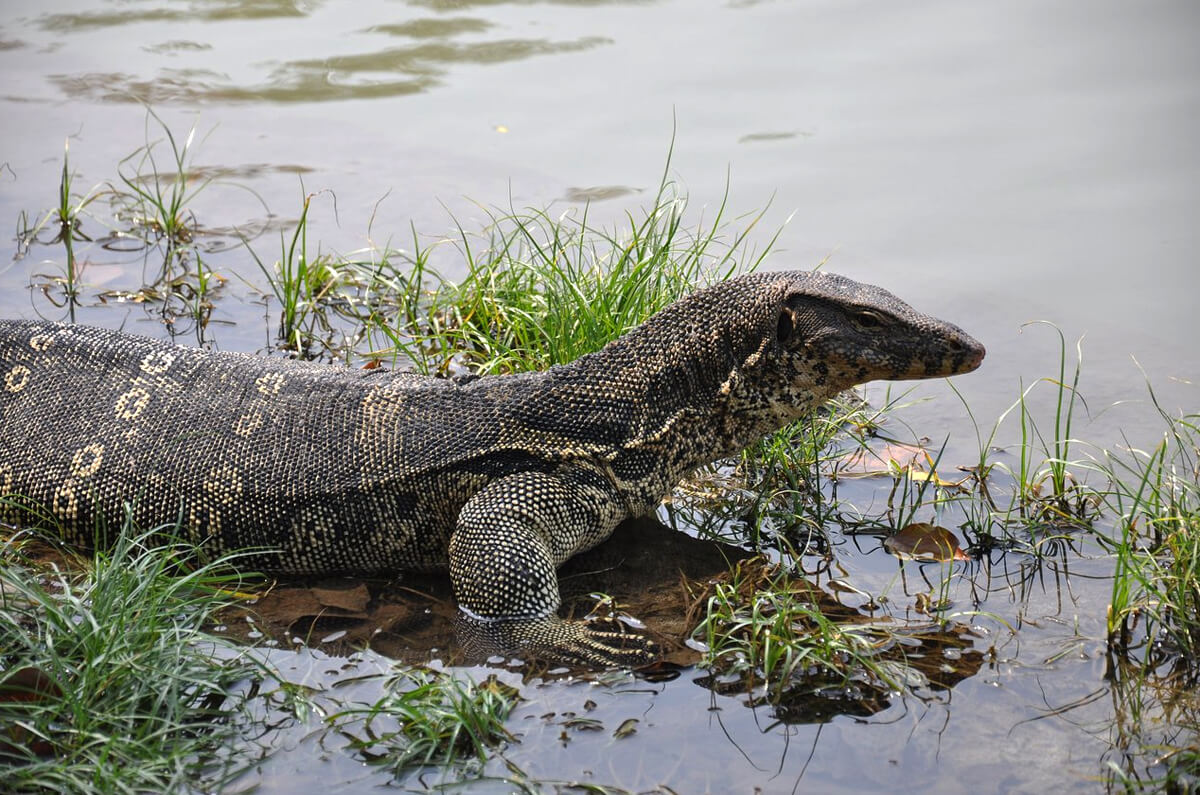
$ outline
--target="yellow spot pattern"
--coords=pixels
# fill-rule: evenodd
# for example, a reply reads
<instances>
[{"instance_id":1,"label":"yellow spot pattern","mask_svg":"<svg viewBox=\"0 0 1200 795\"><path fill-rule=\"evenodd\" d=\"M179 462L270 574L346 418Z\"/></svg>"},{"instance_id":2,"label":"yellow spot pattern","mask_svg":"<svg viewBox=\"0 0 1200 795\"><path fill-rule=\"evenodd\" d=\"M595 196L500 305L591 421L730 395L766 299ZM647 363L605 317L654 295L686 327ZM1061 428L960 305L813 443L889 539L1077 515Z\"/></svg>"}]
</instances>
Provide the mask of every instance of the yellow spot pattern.
<instances>
[{"instance_id":1,"label":"yellow spot pattern","mask_svg":"<svg viewBox=\"0 0 1200 795\"><path fill-rule=\"evenodd\" d=\"M52 510L55 515L64 520L76 520L78 513L78 501L73 480L67 479L54 492L52 503Z\"/></svg>"},{"instance_id":2,"label":"yellow spot pattern","mask_svg":"<svg viewBox=\"0 0 1200 795\"><path fill-rule=\"evenodd\" d=\"M13 366L6 376L4 382L6 390L13 393L19 392L27 385L31 374L29 368L19 364Z\"/></svg>"},{"instance_id":3,"label":"yellow spot pattern","mask_svg":"<svg viewBox=\"0 0 1200 795\"><path fill-rule=\"evenodd\" d=\"M237 469L229 466L224 466L210 471L203 484L204 489L219 503L225 505L231 505L240 497L243 487L241 475Z\"/></svg>"},{"instance_id":4,"label":"yellow spot pattern","mask_svg":"<svg viewBox=\"0 0 1200 795\"><path fill-rule=\"evenodd\" d=\"M277 373L269 373L258 378L255 383L257 389L262 395L270 397L278 394L285 382L284 377Z\"/></svg>"},{"instance_id":5,"label":"yellow spot pattern","mask_svg":"<svg viewBox=\"0 0 1200 795\"><path fill-rule=\"evenodd\" d=\"M248 436L261 427L263 423L263 417L261 412L251 412L240 417L235 424L234 431L239 436Z\"/></svg>"},{"instance_id":6,"label":"yellow spot pattern","mask_svg":"<svg viewBox=\"0 0 1200 795\"><path fill-rule=\"evenodd\" d=\"M193 506L189 511L188 531L190 539L195 543L200 543L205 540L219 535L221 526L220 515L215 511L207 509L201 506ZM202 529L206 530L206 534L202 535Z\"/></svg>"},{"instance_id":7,"label":"yellow spot pattern","mask_svg":"<svg viewBox=\"0 0 1200 795\"><path fill-rule=\"evenodd\" d=\"M118 399L116 405L116 413L119 418L127 420L135 420L149 402L150 394L145 390L139 387L135 387L121 395Z\"/></svg>"},{"instance_id":8,"label":"yellow spot pattern","mask_svg":"<svg viewBox=\"0 0 1200 795\"><path fill-rule=\"evenodd\" d=\"M36 334L30 338L29 343L31 348L35 351L40 352L44 352L50 347L54 340L54 335L50 333L44 334Z\"/></svg>"},{"instance_id":9,"label":"yellow spot pattern","mask_svg":"<svg viewBox=\"0 0 1200 795\"><path fill-rule=\"evenodd\" d=\"M74 477L86 478L96 473L100 467L103 459L104 448L102 444L94 443L77 450L72 458L71 473Z\"/></svg>"},{"instance_id":10,"label":"yellow spot pattern","mask_svg":"<svg viewBox=\"0 0 1200 795\"><path fill-rule=\"evenodd\" d=\"M140 363L140 369L144 372L151 375L158 375L167 371L173 363L176 356L172 353L164 351L156 351L144 356Z\"/></svg>"}]
</instances>

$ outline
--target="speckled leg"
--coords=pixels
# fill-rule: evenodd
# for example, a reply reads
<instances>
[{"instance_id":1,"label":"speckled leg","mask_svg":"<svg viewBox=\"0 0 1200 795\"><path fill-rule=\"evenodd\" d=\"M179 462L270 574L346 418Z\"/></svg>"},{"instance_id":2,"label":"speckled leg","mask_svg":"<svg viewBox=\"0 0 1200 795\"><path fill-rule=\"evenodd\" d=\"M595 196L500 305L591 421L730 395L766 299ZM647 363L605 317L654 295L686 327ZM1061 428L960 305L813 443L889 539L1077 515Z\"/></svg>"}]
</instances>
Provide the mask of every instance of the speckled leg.
<instances>
[{"instance_id":1,"label":"speckled leg","mask_svg":"<svg viewBox=\"0 0 1200 795\"><path fill-rule=\"evenodd\" d=\"M496 639L551 659L594 664L638 665L652 661L658 652L654 643L637 634L616 631L610 626L563 620L556 615L560 600L555 569L565 559L606 539L621 518L618 500L599 474L585 469L553 474L527 471L502 478L481 489L461 510L449 550L449 571L459 604L478 626Z\"/></svg>"}]
</instances>

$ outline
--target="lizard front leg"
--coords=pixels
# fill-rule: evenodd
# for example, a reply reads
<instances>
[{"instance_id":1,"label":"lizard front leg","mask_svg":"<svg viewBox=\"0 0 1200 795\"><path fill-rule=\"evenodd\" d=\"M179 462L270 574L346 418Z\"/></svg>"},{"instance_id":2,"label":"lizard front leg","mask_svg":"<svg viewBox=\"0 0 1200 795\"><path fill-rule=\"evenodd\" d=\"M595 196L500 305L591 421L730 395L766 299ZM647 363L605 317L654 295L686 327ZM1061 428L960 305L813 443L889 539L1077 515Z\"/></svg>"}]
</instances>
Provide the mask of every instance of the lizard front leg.
<instances>
[{"instance_id":1,"label":"lizard front leg","mask_svg":"<svg viewBox=\"0 0 1200 795\"><path fill-rule=\"evenodd\" d=\"M649 663L659 655L657 645L640 635L585 622L560 619L556 612L561 602L555 568L575 553L593 546L608 536L624 514L616 494L597 472L573 470L561 473L522 472L490 482L462 507L449 546L449 569L454 590L470 633L479 633L493 643L530 651L540 657L577 664L634 666Z\"/></svg>"}]
</instances>

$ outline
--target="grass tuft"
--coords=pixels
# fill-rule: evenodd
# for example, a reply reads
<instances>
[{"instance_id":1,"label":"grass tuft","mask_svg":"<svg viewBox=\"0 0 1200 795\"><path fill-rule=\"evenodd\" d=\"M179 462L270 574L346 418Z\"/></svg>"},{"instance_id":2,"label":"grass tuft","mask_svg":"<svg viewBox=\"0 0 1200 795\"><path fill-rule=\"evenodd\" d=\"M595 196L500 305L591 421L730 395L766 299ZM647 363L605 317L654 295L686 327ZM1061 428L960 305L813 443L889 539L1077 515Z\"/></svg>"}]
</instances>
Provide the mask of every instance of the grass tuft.
<instances>
[{"instance_id":1,"label":"grass tuft","mask_svg":"<svg viewBox=\"0 0 1200 795\"><path fill-rule=\"evenodd\" d=\"M147 246L162 240L165 244L164 276L174 261L195 238L199 225L189 206L196 196L210 184L211 179L193 179L191 172L192 151L196 132L195 126L191 128L181 144L168 126L152 109L147 109L147 142L118 163L118 176L125 189L116 194L119 199L118 217L124 216L133 229L140 231ZM150 120L155 121L164 134L170 150L171 168L165 171L159 168L155 152L158 142L148 140Z\"/></svg>"},{"instance_id":2,"label":"grass tuft","mask_svg":"<svg viewBox=\"0 0 1200 795\"><path fill-rule=\"evenodd\" d=\"M705 604L705 618L693 634L707 649L704 663L726 675L733 674L746 678L749 692L758 687L780 698L797 680L805 679L823 686L845 686L855 679L867 678L887 689L895 689L891 676L872 654L873 643L868 627L829 617L829 599L820 589L803 580L790 577L781 569L753 559L739 562L726 578L715 581Z\"/></svg>"},{"instance_id":3,"label":"grass tuft","mask_svg":"<svg viewBox=\"0 0 1200 795\"><path fill-rule=\"evenodd\" d=\"M367 334L379 333L422 372L441 373L466 370L482 374L546 369L600 348L695 288L756 268L774 244L773 238L761 252L747 247L747 236L762 216L727 220L724 199L712 220L689 227L683 223L688 200L674 194L674 186L664 179L650 207L608 230L591 225L586 208L552 217L547 211L493 212L478 239L459 226L456 244L469 266L465 278L454 283L418 266L417 271L433 278L424 288L423 311L413 312L408 304L390 318L373 317ZM421 264L428 258L419 251L413 260ZM731 222L743 225L733 232Z\"/></svg>"},{"instance_id":4,"label":"grass tuft","mask_svg":"<svg viewBox=\"0 0 1200 795\"><path fill-rule=\"evenodd\" d=\"M518 699L516 690L502 684L493 676L479 683L424 669L412 669L391 678L385 685L385 694L373 704L347 708L330 717L330 724L351 741L351 746L372 763L385 766L398 777L412 769L431 765L448 766L472 762L481 764L487 760L493 747L513 739L503 725Z\"/></svg>"},{"instance_id":5,"label":"grass tuft","mask_svg":"<svg viewBox=\"0 0 1200 795\"><path fill-rule=\"evenodd\" d=\"M38 569L21 553L18 535L0 546L0 703L0 777L7 791L126 792L167 791L218 784L251 762L257 746L238 739L237 719L245 705L244 688L266 675L261 664L225 640L205 633L200 627L230 599L222 594L236 589L238 578L228 573L228 559L198 566L192 546L155 542L162 530L138 535L127 528L110 552L97 552L89 569L81 573Z\"/></svg>"},{"instance_id":6,"label":"grass tuft","mask_svg":"<svg viewBox=\"0 0 1200 795\"><path fill-rule=\"evenodd\" d=\"M1160 443L1148 451L1131 448L1124 455L1109 451L1100 467L1108 475L1112 485L1104 497L1118 519L1113 547L1116 564L1108 614L1109 648L1123 657L1140 650L1147 670L1155 670L1171 660L1183 665L1191 682L1200 681L1200 413L1173 417L1162 411L1151 391L1151 397L1167 426Z\"/></svg>"}]
</instances>

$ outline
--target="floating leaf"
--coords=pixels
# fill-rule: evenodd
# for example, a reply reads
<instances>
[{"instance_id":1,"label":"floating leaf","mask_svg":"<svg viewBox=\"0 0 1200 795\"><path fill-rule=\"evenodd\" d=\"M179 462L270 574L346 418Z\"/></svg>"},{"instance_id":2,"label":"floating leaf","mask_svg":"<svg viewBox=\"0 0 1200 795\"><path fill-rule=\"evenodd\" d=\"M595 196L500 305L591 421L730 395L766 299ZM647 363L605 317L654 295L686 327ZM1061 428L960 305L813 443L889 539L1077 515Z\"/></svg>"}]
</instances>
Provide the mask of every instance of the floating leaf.
<instances>
[{"instance_id":1,"label":"floating leaf","mask_svg":"<svg viewBox=\"0 0 1200 795\"><path fill-rule=\"evenodd\" d=\"M940 561L961 560L968 560L967 555L962 550L958 539L953 532L945 528L927 523L912 523L884 540L884 547L893 554L903 559L914 559Z\"/></svg>"}]
</instances>

